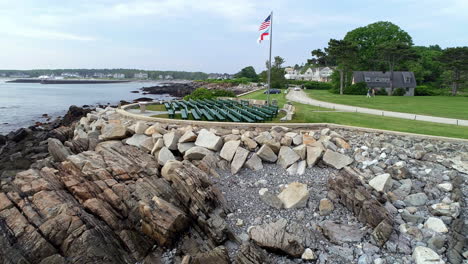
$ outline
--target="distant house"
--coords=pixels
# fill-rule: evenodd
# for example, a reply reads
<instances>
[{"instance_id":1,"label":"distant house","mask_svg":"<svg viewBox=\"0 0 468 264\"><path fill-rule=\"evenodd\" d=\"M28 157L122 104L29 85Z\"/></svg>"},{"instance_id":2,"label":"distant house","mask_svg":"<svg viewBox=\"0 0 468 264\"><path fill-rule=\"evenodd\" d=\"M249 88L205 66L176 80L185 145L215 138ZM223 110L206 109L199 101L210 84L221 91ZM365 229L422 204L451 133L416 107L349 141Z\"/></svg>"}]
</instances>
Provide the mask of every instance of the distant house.
<instances>
[{"instance_id":1,"label":"distant house","mask_svg":"<svg viewBox=\"0 0 468 264\"><path fill-rule=\"evenodd\" d=\"M125 74L121 73L115 73L111 76L116 79L124 79L125 78Z\"/></svg>"},{"instance_id":2,"label":"distant house","mask_svg":"<svg viewBox=\"0 0 468 264\"><path fill-rule=\"evenodd\" d=\"M360 82L365 82L369 88L381 89L385 89L388 94L391 95L390 84L391 76L391 72L365 71L354 71L353 74L353 84ZM405 89L405 96L414 96L414 91L416 87L416 82L415 77L413 72L402 71L393 72L393 89L401 88Z\"/></svg>"},{"instance_id":3,"label":"distant house","mask_svg":"<svg viewBox=\"0 0 468 264\"><path fill-rule=\"evenodd\" d=\"M134 78L139 79L148 79L148 73L144 73L140 72L141 73L136 73L134 74Z\"/></svg>"},{"instance_id":4,"label":"distant house","mask_svg":"<svg viewBox=\"0 0 468 264\"><path fill-rule=\"evenodd\" d=\"M331 74L332 76L334 70L333 67L314 67L316 68L309 67L305 72L301 74L301 72L292 68L286 68L285 71L286 72L285 77L286 79L297 80L314 81L323 82L327 82L331 81Z\"/></svg>"},{"instance_id":5,"label":"distant house","mask_svg":"<svg viewBox=\"0 0 468 264\"><path fill-rule=\"evenodd\" d=\"M174 76L168 75L166 75L164 78L164 79L169 80L175 79L172 77Z\"/></svg>"}]
</instances>

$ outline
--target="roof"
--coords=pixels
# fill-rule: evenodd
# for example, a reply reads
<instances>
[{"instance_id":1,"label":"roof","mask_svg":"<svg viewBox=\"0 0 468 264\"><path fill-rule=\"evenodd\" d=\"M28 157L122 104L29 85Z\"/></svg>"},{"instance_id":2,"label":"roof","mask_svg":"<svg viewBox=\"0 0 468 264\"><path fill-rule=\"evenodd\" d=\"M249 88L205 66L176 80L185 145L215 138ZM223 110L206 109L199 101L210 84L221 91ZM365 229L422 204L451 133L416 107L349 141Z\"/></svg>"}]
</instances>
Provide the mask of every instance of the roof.
<instances>
[{"instance_id":1,"label":"roof","mask_svg":"<svg viewBox=\"0 0 468 264\"><path fill-rule=\"evenodd\" d=\"M363 82L367 83L368 87L373 88L383 88L390 87L390 76L391 72L366 71L353 71L353 78L355 83L359 82ZM413 72L403 71L395 71L393 74L393 88L415 88L417 84L416 83L415 77Z\"/></svg>"}]
</instances>

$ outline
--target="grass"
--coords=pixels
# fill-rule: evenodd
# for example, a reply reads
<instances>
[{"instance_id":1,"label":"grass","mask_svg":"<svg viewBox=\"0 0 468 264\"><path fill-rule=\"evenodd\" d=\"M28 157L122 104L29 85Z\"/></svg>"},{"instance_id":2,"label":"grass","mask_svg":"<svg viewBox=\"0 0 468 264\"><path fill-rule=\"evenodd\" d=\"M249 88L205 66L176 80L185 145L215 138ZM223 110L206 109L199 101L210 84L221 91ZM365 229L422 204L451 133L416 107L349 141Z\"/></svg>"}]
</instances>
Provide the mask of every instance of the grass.
<instances>
[{"instance_id":1,"label":"grass","mask_svg":"<svg viewBox=\"0 0 468 264\"><path fill-rule=\"evenodd\" d=\"M331 110L324 108L319 108L314 106L296 103L292 103L296 108L296 113L291 123L330 123L371 128L388 130L421 134L468 139L468 128L460 126L441 124L429 122L409 120L389 117L384 117L372 115L347 112L321 112L316 110ZM263 100L267 98L262 91L258 91L242 97L242 98ZM271 95L271 98L277 100L280 106L287 102L284 93L277 95Z\"/></svg>"},{"instance_id":2,"label":"grass","mask_svg":"<svg viewBox=\"0 0 468 264\"><path fill-rule=\"evenodd\" d=\"M325 90L304 90L311 98L322 101L354 106L391 111L416 114L451 118L468 120L468 97L456 96L458 97L442 96L377 96L374 98L368 98L363 95L344 95L334 94Z\"/></svg>"}]
</instances>

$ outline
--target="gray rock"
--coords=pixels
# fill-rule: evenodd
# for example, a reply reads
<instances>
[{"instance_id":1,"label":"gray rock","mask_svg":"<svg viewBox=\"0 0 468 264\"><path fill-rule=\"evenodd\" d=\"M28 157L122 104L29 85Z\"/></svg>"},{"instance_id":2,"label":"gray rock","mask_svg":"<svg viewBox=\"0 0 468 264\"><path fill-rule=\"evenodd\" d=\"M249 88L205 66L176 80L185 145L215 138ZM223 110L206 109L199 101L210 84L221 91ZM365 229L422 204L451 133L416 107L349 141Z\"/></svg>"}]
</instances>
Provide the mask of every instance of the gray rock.
<instances>
[{"instance_id":1,"label":"gray rock","mask_svg":"<svg viewBox=\"0 0 468 264\"><path fill-rule=\"evenodd\" d=\"M284 206L284 208L288 209L293 208L299 208L304 207L307 205L307 201L309 197L309 192L306 184L303 184L298 182L294 182L289 184L288 185L278 196L278 197L282 202Z\"/></svg>"},{"instance_id":2,"label":"gray rock","mask_svg":"<svg viewBox=\"0 0 468 264\"><path fill-rule=\"evenodd\" d=\"M179 138L178 143L184 143L191 142L195 142L197 138L197 136L192 130L188 130Z\"/></svg>"},{"instance_id":3,"label":"gray rock","mask_svg":"<svg viewBox=\"0 0 468 264\"><path fill-rule=\"evenodd\" d=\"M373 188L378 192L387 192L390 188L392 184L392 180L390 174L386 173L384 174L378 175L371 180L369 181L369 185Z\"/></svg>"},{"instance_id":4,"label":"gray rock","mask_svg":"<svg viewBox=\"0 0 468 264\"><path fill-rule=\"evenodd\" d=\"M430 264L428 263L435 264L441 264L445 263L439 255L431 249L426 247L421 246L417 246L414 250L412 256L416 264Z\"/></svg>"},{"instance_id":5,"label":"gray rock","mask_svg":"<svg viewBox=\"0 0 468 264\"><path fill-rule=\"evenodd\" d=\"M221 149L223 142L222 138L209 131L205 129L202 129L199 133L199 134L195 143L196 146L203 147L209 149L209 150L218 151Z\"/></svg>"},{"instance_id":6,"label":"gray rock","mask_svg":"<svg viewBox=\"0 0 468 264\"><path fill-rule=\"evenodd\" d=\"M279 209L283 208L283 204L281 200L275 195L269 191L267 190L266 190L262 192L261 191L260 198L263 202L269 206L274 208Z\"/></svg>"},{"instance_id":7,"label":"gray rock","mask_svg":"<svg viewBox=\"0 0 468 264\"><path fill-rule=\"evenodd\" d=\"M293 148L294 152L299 155L301 160L305 160L306 158L306 147L307 149L306 145L303 144Z\"/></svg>"},{"instance_id":8,"label":"gray rock","mask_svg":"<svg viewBox=\"0 0 468 264\"><path fill-rule=\"evenodd\" d=\"M197 146L196 146L192 148L188 150L187 150L184 156L184 159L189 160L200 160L204 158L207 155L213 154L213 152L205 148Z\"/></svg>"},{"instance_id":9,"label":"gray rock","mask_svg":"<svg viewBox=\"0 0 468 264\"><path fill-rule=\"evenodd\" d=\"M317 161L321 158L323 152L323 148L319 147L307 146L307 163L308 167L311 167L315 165Z\"/></svg>"},{"instance_id":10,"label":"gray rock","mask_svg":"<svg viewBox=\"0 0 468 264\"><path fill-rule=\"evenodd\" d=\"M262 161L259 156L255 153L251 156L251 157L245 164L246 167L252 170L257 171L263 169L263 166Z\"/></svg>"},{"instance_id":11,"label":"gray rock","mask_svg":"<svg viewBox=\"0 0 468 264\"><path fill-rule=\"evenodd\" d=\"M297 175L303 175L305 173L306 167L306 161L304 160L300 161L296 164L298 164L297 171Z\"/></svg>"},{"instance_id":12,"label":"gray rock","mask_svg":"<svg viewBox=\"0 0 468 264\"><path fill-rule=\"evenodd\" d=\"M323 161L324 163L337 169L341 169L346 166L352 163L353 159L345 155L332 151L328 149L325 153L323 157Z\"/></svg>"},{"instance_id":13,"label":"gray rock","mask_svg":"<svg viewBox=\"0 0 468 264\"><path fill-rule=\"evenodd\" d=\"M135 146L136 147L140 147L143 142L149 138L150 140L151 138L143 134L134 134L133 136L127 139L126 139L125 143L129 145Z\"/></svg>"},{"instance_id":14,"label":"gray rock","mask_svg":"<svg viewBox=\"0 0 468 264\"><path fill-rule=\"evenodd\" d=\"M323 232L325 236L329 238L332 242L336 243L351 242L361 242L365 232L354 226L337 224L331 221L325 221L322 225Z\"/></svg>"},{"instance_id":15,"label":"gray rock","mask_svg":"<svg viewBox=\"0 0 468 264\"><path fill-rule=\"evenodd\" d=\"M427 195L424 193L415 193L417 194L412 194L407 196L404 200L405 204L408 206L420 206L425 205L428 199Z\"/></svg>"},{"instance_id":16,"label":"gray rock","mask_svg":"<svg viewBox=\"0 0 468 264\"><path fill-rule=\"evenodd\" d=\"M258 136L254 138L256 142L257 142L262 145L266 143L268 141L272 140L273 138L269 132L266 131L261 133L260 132L259 136Z\"/></svg>"},{"instance_id":17,"label":"gray rock","mask_svg":"<svg viewBox=\"0 0 468 264\"><path fill-rule=\"evenodd\" d=\"M179 138L180 138L180 134L174 131L173 131L163 135L164 145L170 150L177 150L177 146Z\"/></svg>"},{"instance_id":18,"label":"gray rock","mask_svg":"<svg viewBox=\"0 0 468 264\"><path fill-rule=\"evenodd\" d=\"M158 161L159 165L164 166L167 162L171 160L175 160L175 158L173 154L167 147L163 147L158 153Z\"/></svg>"},{"instance_id":19,"label":"gray rock","mask_svg":"<svg viewBox=\"0 0 468 264\"><path fill-rule=\"evenodd\" d=\"M243 166L246 160L249 153L249 151L241 147L238 147L231 164L231 172L232 174L236 174Z\"/></svg>"},{"instance_id":20,"label":"gray rock","mask_svg":"<svg viewBox=\"0 0 468 264\"><path fill-rule=\"evenodd\" d=\"M221 157L229 162L231 162L241 142L239 141L229 141L225 143L221 150L220 155Z\"/></svg>"},{"instance_id":21,"label":"gray rock","mask_svg":"<svg viewBox=\"0 0 468 264\"><path fill-rule=\"evenodd\" d=\"M278 155L278 158L277 163L284 168L288 168L289 166L293 164L300 159L299 155L296 154L290 147L282 146Z\"/></svg>"},{"instance_id":22,"label":"gray rock","mask_svg":"<svg viewBox=\"0 0 468 264\"><path fill-rule=\"evenodd\" d=\"M277 156L271 149L271 148L266 145L264 145L258 150L257 155L264 161L273 163L277 161L278 157Z\"/></svg>"},{"instance_id":23,"label":"gray rock","mask_svg":"<svg viewBox=\"0 0 468 264\"><path fill-rule=\"evenodd\" d=\"M177 146L179 151L183 156L186 152L186 151L195 146L194 142L188 142L186 143L178 143Z\"/></svg>"},{"instance_id":24,"label":"gray rock","mask_svg":"<svg viewBox=\"0 0 468 264\"><path fill-rule=\"evenodd\" d=\"M149 127L145 124L146 123L142 121L138 121L135 126L135 134L144 134L146 130Z\"/></svg>"},{"instance_id":25,"label":"gray rock","mask_svg":"<svg viewBox=\"0 0 468 264\"><path fill-rule=\"evenodd\" d=\"M56 162L61 162L66 160L68 156L72 155L71 151L61 143L61 141L55 138L48 138L47 142L48 144L48 151L49 153Z\"/></svg>"},{"instance_id":26,"label":"gray rock","mask_svg":"<svg viewBox=\"0 0 468 264\"><path fill-rule=\"evenodd\" d=\"M255 243L261 247L269 249L275 251L279 251L289 255L296 258L300 257L303 253L305 249L301 242L301 238L292 233L287 232L287 227L288 223L286 219L281 218L276 222L267 224L260 226L255 226L250 229L249 233L250 237Z\"/></svg>"},{"instance_id":27,"label":"gray rock","mask_svg":"<svg viewBox=\"0 0 468 264\"><path fill-rule=\"evenodd\" d=\"M101 130L101 134L98 138L102 141L113 140L121 139L125 138L127 134L127 130L125 126L118 124L110 123L112 124L106 124L102 126Z\"/></svg>"}]
</instances>

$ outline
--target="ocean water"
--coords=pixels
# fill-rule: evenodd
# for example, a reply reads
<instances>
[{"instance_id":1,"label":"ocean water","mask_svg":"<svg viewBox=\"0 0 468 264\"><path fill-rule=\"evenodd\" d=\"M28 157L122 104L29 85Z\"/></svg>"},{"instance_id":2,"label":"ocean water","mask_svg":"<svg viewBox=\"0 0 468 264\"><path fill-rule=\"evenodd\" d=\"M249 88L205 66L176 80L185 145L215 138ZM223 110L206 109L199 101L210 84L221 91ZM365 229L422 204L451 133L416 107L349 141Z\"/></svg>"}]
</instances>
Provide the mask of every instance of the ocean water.
<instances>
[{"instance_id":1,"label":"ocean water","mask_svg":"<svg viewBox=\"0 0 468 264\"><path fill-rule=\"evenodd\" d=\"M143 87L160 85L160 82L138 82L107 84L51 84L29 83L6 83L6 79L0 79L0 134L4 134L22 127L27 127L32 125L37 121L44 122L47 120L41 116L47 114L52 117L63 116L71 105L84 106L82 105L111 104L116 104L121 100L131 101L136 98L147 97L157 99L169 99L170 95L144 95L140 93L129 93Z\"/></svg>"}]
</instances>

